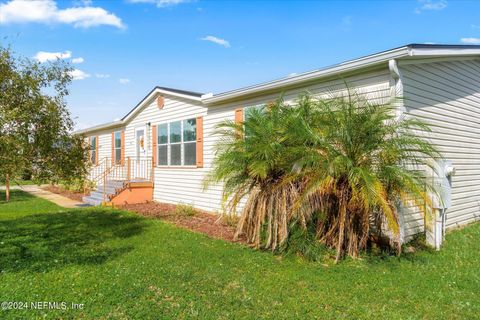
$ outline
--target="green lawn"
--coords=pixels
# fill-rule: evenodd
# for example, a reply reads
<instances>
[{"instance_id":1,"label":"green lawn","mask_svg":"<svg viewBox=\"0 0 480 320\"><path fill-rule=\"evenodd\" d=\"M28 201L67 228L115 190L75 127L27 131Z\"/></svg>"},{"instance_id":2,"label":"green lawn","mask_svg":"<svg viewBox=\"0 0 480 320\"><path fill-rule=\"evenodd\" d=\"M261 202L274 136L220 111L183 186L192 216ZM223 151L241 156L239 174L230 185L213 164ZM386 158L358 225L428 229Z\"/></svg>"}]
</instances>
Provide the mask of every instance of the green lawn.
<instances>
[{"instance_id":1,"label":"green lawn","mask_svg":"<svg viewBox=\"0 0 480 320\"><path fill-rule=\"evenodd\" d=\"M0 301L39 301L81 303L85 305L83 310L0 310L0 319L29 318L162 319L192 318L225 319L293 318L348 319L470 319L480 318L480 223L448 234L444 249L439 253L424 252L397 257L365 259L361 261L346 261L337 266L306 262L298 258L281 258L265 252L260 252L238 245L210 239L205 236L180 229L160 221L141 218L133 214L111 209L89 208L68 210L18 191L13 191L13 202L6 204L0 193Z\"/></svg>"},{"instance_id":2,"label":"green lawn","mask_svg":"<svg viewBox=\"0 0 480 320\"><path fill-rule=\"evenodd\" d=\"M31 185L35 185L36 183L31 180L27 180L15 179L16 180L12 180L10 183L11 186L16 186ZM5 184L4 182L0 182L0 186L5 186Z\"/></svg>"}]
</instances>

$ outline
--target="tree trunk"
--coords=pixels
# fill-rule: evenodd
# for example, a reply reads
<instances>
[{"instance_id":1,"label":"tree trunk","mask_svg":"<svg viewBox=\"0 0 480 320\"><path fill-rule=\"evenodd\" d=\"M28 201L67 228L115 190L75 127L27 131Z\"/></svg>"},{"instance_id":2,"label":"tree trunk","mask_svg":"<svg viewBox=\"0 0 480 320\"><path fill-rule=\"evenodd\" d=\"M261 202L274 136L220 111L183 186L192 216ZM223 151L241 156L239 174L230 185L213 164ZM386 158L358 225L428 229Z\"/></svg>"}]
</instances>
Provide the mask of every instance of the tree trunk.
<instances>
[{"instance_id":1,"label":"tree trunk","mask_svg":"<svg viewBox=\"0 0 480 320\"><path fill-rule=\"evenodd\" d=\"M338 263L342 255L344 242L345 232L346 219L347 209L347 200L345 195L346 191L344 189L341 193L339 207L339 231L336 254L335 263Z\"/></svg>"},{"instance_id":2,"label":"tree trunk","mask_svg":"<svg viewBox=\"0 0 480 320\"><path fill-rule=\"evenodd\" d=\"M5 182L6 196L6 201L8 202L10 199L10 179L8 174L7 173Z\"/></svg>"}]
</instances>

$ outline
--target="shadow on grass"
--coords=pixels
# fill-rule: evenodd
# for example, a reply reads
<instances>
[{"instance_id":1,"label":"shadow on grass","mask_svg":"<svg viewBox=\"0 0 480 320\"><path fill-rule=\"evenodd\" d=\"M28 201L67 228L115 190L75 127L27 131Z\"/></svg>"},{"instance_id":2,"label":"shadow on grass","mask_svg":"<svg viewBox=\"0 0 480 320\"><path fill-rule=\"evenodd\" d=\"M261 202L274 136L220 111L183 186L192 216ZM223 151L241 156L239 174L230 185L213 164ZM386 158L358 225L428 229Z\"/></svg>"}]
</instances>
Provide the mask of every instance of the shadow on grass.
<instances>
[{"instance_id":1,"label":"shadow on grass","mask_svg":"<svg viewBox=\"0 0 480 320\"><path fill-rule=\"evenodd\" d=\"M13 219L0 221L0 272L11 272L26 271L43 272L70 265L88 265L101 264L124 254L134 249L132 245L119 240L125 239L142 233L146 226L144 218L121 214L116 211L108 211L100 209L90 209L55 213L51 214L36 214Z\"/></svg>"}]
</instances>

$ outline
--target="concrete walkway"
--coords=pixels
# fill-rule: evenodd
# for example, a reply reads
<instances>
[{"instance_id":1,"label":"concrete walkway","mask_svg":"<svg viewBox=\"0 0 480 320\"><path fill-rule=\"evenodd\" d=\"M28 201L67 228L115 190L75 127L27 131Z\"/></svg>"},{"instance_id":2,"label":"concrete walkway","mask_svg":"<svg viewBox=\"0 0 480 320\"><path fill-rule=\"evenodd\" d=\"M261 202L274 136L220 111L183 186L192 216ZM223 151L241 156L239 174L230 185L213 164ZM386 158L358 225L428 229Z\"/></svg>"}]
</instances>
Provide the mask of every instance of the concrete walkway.
<instances>
[{"instance_id":1,"label":"concrete walkway","mask_svg":"<svg viewBox=\"0 0 480 320\"><path fill-rule=\"evenodd\" d=\"M52 202L60 206L67 208L76 208L90 206L90 205L74 200L68 198L58 194L53 193L49 191L42 189L41 186L33 185L27 185L19 186L11 186L11 190L15 189L24 191L29 193L40 198L42 198ZM4 186L1 187L3 191Z\"/></svg>"}]
</instances>

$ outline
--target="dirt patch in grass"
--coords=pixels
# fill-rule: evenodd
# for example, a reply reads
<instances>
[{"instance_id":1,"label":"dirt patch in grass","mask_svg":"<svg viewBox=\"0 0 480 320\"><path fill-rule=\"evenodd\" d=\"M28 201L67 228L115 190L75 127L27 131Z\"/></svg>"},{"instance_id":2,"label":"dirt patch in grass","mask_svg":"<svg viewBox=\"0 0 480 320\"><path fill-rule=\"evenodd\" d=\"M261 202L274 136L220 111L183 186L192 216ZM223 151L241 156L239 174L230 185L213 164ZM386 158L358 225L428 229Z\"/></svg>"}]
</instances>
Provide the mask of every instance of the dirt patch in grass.
<instances>
[{"instance_id":1,"label":"dirt patch in grass","mask_svg":"<svg viewBox=\"0 0 480 320\"><path fill-rule=\"evenodd\" d=\"M236 241L234 241L235 227L222 221L221 216L198 210L195 210L195 214L191 215L180 215L176 209L176 205L154 202L147 202L149 203L137 204L127 204L120 207L120 208L138 213L139 214L146 217L161 219L174 224L180 227L193 231L205 234L210 237L231 242L245 243L245 239L241 237Z\"/></svg>"},{"instance_id":2,"label":"dirt patch in grass","mask_svg":"<svg viewBox=\"0 0 480 320\"><path fill-rule=\"evenodd\" d=\"M85 194L83 192L79 192L67 190L57 185L50 185L42 187L42 189L49 191L53 193L58 194L71 199L74 200L82 202L82 198Z\"/></svg>"}]
</instances>

